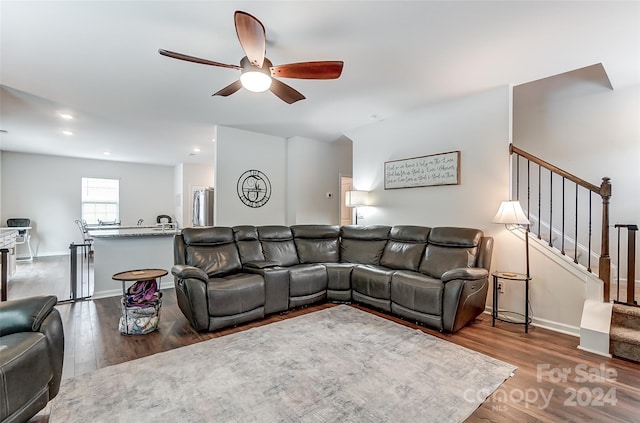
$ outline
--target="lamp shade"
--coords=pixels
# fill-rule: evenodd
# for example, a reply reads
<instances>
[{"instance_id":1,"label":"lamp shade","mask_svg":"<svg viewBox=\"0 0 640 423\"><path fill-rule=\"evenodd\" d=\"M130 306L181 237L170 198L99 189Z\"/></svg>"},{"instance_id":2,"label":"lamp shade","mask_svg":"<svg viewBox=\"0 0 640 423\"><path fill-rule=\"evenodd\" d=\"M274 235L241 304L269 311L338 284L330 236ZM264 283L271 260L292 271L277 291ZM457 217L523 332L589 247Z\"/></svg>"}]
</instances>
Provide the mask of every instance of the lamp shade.
<instances>
[{"instance_id":1,"label":"lamp shade","mask_svg":"<svg viewBox=\"0 0 640 423\"><path fill-rule=\"evenodd\" d=\"M512 224L529 225L530 223L527 217L524 213L520 204L519 201L503 201L501 204L499 209L492 221L493 223L508 224Z\"/></svg>"},{"instance_id":2,"label":"lamp shade","mask_svg":"<svg viewBox=\"0 0 640 423\"><path fill-rule=\"evenodd\" d=\"M345 196L345 203L346 207L355 207L364 206L368 205L368 197L369 191L354 190L346 191Z\"/></svg>"}]
</instances>

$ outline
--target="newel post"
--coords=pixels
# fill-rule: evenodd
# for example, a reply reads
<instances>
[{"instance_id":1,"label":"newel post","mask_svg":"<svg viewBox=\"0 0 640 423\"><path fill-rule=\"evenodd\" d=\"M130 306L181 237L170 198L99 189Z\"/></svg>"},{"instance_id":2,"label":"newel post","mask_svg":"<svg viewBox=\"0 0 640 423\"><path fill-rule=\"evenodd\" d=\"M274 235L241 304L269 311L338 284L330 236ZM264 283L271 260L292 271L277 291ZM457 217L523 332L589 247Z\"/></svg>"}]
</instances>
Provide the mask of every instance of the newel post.
<instances>
[{"instance_id":1,"label":"newel post","mask_svg":"<svg viewBox=\"0 0 640 423\"><path fill-rule=\"evenodd\" d=\"M610 178L606 177L603 177L600 187L600 194L602 198L602 225L601 248L601 252L599 260L599 277L604 283L604 301L609 303L610 297L611 271L611 260L609 252L609 203L611 195L611 189Z\"/></svg>"}]
</instances>

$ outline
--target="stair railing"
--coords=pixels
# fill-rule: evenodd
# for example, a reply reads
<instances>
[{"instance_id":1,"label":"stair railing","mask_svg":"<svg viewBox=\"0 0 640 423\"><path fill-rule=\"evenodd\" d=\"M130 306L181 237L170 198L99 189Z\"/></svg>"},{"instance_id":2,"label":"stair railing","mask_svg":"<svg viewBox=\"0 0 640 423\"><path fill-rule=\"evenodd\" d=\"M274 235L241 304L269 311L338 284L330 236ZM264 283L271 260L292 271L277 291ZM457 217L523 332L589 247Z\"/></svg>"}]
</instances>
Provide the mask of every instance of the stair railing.
<instances>
[{"instance_id":1,"label":"stair railing","mask_svg":"<svg viewBox=\"0 0 640 423\"><path fill-rule=\"evenodd\" d=\"M549 220L545 223L548 227L548 241L550 247L554 247L560 250L562 255L566 255L565 244L566 239L573 240L574 247L573 260L578 265L579 232L578 223L583 216L579 214L579 200L580 188L586 189L588 193L587 234L587 271L592 272L591 260L592 244L592 216L593 212L592 201L592 194L598 195L602 200L600 250L598 268L598 277L604 282L604 301L608 302L610 298L611 274L611 260L609 250L609 203L611 195L611 187L610 178L603 177L600 186L592 184L570 173L510 144L509 149L510 155L515 157L516 188L515 196L517 200L522 202L520 198L520 158L524 159L526 163L526 202L525 206L527 217L531 220L532 183L531 170L531 164L537 165L537 180L535 186L537 190L537 217L537 236L541 241L547 234L542 232L543 216ZM567 190L567 184L569 189L574 188L575 212L573 216L573 232L571 235L566 227L568 217L565 213L567 198L571 199L571 195ZM561 216L559 225L554 219L554 196L561 198ZM561 246L555 247L553 243L554 231L560 232ZM554 191L554 175L561 180L560 193ZM549 175L548 182L542 180L542 169L546 169ZM542 195L544 189L548 195L548 203L543 206Z\"/></svg>"},{"instance_id":2,"label":"stair railing","mask_svg":"<svg viewBox=\"0 0 640 423\"><path fill-rule=\"evenodd\" d=\"M615 302L624 303L630 305L638 305L638 303L635 299L635 270L636 264L635 260L636 256L636 234L638 230L638 225L632 224L615 224L614 226L617 230L617 249L618 253L617 266L617 274L616 281L617 285ZM620 301L620 251L621 229L626 229L627 243L627 265L626 288L626 301L624 302Z\"/></svg>"}]
</instances>

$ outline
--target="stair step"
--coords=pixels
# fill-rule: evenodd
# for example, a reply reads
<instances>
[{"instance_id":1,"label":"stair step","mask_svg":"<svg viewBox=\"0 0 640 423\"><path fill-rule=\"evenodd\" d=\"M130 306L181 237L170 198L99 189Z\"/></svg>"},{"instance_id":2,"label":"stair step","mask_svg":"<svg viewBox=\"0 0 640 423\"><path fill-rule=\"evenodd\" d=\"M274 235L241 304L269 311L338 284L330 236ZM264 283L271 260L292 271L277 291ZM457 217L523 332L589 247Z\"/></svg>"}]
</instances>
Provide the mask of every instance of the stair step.
<instances>
[{"instance_id":1,"label":"stair step","mask_svg":"<svg viewBox=\"0 0 640 423\"><path fill-rule=\"evenodd\" d=\"M636 306L629 305L623 304L613 304L613 310L614 318L616 315L623 316L628 316L628 318L636 320L640 322L640 307Z\"/></svg>"},{"instance_id":2,"label":"stair step","mask_svg":"<svg viewBox=\"0 0 640 423\"><path fill-rule=\"evenodd\" d=\"M616 313L634 316L639 319L640 319L640 307L622 304L614 304L613 307L613 312Z\"/></svg>"},{"instance_id":3,"label":"stair step","mask_svg":"<svg viewBox=\"0 0 640 423\"><path fill-rule=\"evenodd\" d=\"M640 348L640 330L635 329L626 327L616 326L612 326L610 330L610 337L611 341L617 341L635 345Z\"/></svg>"},{"instance_id":4,"label":"stair step","mask_svg":"<svg viewBox=\"0 0 640 423\"><path fill-rule=\"evenodd\" d=\"M612 326L610 333L610 351L612 355L628 359L636 362L640 362L640 331L624 327Z\"/></svg>"}]
</instances>

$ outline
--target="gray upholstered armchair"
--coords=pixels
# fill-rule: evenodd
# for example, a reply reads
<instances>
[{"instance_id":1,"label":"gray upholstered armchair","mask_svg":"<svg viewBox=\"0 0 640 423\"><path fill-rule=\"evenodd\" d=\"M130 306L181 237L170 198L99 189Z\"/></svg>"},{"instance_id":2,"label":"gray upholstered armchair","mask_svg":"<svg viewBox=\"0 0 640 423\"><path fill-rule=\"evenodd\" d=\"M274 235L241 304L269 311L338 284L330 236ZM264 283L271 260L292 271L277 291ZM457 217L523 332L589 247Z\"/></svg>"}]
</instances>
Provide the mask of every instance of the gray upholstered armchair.
<instances>
[{"instance_id":1,"label":"gray upholstered armchair","mask_svg":"<svg viewBox=\"0 0 640 423\"><path fill-rule=\"evenodd\" d=\"M64 337L62 323L59 312L54 308L57 302L56 296L40 296L0 303L0 394L0 419L2 423L27 421L45 407L48 402L57 395L60 385L62 373L64 346Z\"/></svg>"}]
</instances>

